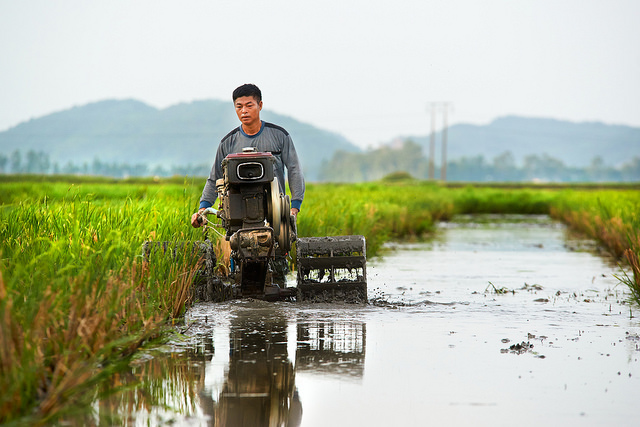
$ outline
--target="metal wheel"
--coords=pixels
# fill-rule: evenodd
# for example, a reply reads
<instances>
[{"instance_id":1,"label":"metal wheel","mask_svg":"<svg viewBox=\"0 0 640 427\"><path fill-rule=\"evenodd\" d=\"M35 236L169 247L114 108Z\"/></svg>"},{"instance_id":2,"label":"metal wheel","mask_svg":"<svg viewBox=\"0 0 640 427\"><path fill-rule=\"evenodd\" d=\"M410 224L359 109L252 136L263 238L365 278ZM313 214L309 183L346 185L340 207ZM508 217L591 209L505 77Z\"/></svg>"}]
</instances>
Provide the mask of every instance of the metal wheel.
<instances>
[{"instance_id":1,"label":"metal wheel","mask_svg":"<svg viewBox=\"0 0 640 427\"><path fill-rule=\"evenodd\" d=\"M268 215L267 219L273 229L277 237L280 230L281 213L280 194L279 187L277 181L274 179L271 183L269 203L268 210Z\"/></svg>"}]
</instances>

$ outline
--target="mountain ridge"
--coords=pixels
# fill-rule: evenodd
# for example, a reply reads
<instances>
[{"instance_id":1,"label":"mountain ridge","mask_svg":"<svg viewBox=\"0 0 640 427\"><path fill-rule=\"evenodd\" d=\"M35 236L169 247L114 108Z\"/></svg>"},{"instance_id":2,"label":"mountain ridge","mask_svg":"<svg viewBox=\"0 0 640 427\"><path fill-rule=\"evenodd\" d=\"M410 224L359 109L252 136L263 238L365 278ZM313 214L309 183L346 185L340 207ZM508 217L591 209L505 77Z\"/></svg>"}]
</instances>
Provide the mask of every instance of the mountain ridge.
<instances>
[{"instance_id":1,"label":"mountain ridge","mask_svg":"<svg viewBox=\"0 0 640 427\"><path fill-rule=\"evenodd\" d=\"M509 115L495 119L487 125L457 124L450 126L447 133L447 157L451 159L465 157L484 156L487 161L509 150L520 164L528 154L545 154L562 161L568 166L583 167L590 165L594 158L599 157L608 165L620 165L636 156L640 156L640 128L623 125L606 124L601 122L572 122L549 118L532 118ZM406 137L421 145L425 153L429 153L430 135ZM436 159L441 159L442 130L436 134Z\"/></svg>"},{"instance_id":2,"label":"mountain ridge","mask_svg":"<svg viewBox=\"0 0 640 427\"><path fill-rule=\"evenodd\" d=\"M166 167L211 164L221 138L240 124L229 101L205 99L179 103L160 109L134 99L107 99L63 110L25 121L0 133L0 155L9 156L15 150L44 152L48 154L52 163L64 164L70 162L75 164L92 163L94 159L111 163L144 163ZM482 125L460 123L448 127L447 160L482 156L488 161L509 151L517 162L522 163L526 156L546 154L563 162L568 166L585 167L599 157L605 165L618 165L640 155L640 128L596 122L572 122L549 118L531 118L511 115L497 118L488 124ZM311 182L321 175L322 164L330 161L336 151L359 153L364 152L343 136L268 110L263 110L262 118L286 128L292 135L307 178ZM401 137L416 142L427 156L429 152L430 135ZM436 134L435 164L440 165L442 131Z\"/></svg>"}]
</instances>

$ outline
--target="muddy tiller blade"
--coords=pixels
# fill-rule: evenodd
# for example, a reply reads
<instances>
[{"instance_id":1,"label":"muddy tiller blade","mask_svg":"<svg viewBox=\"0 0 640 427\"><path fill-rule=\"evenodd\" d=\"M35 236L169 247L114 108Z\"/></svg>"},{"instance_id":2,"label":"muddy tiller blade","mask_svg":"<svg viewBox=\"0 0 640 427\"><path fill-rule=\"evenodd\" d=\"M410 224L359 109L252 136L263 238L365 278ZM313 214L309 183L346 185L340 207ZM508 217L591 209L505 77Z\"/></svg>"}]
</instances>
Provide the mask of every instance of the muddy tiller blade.
<instances>
[{"instance_id":1,"label":"muddy tiller blade","mask_svg":"<svg viewBox=\"0 0 640 427\"><path fill-rule=\"evenodd\" d=\"M358 235L338 236L298 238L296 243L297 277L298 299L304 301L323 302L344 301L348 302L367 303L366 260L366 246L365 237Z\"/></svg>"}]
</instances>

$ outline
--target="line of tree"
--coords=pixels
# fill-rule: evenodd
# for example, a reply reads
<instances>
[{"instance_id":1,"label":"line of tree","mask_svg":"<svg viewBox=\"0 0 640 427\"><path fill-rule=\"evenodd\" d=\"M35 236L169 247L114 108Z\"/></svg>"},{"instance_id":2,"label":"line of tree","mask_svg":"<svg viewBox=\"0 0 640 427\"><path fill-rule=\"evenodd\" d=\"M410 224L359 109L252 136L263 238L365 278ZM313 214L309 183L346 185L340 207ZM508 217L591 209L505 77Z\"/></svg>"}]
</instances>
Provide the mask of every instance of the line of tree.
<instances>
[{"instance_id":1,"label":"line of tree","mask_svg":"<svg viewBox=\"0 0 640 427\"><path fill-rule=\"evenodd\" d=\"M77 175L95 175L119 178L151 176L169 177L177 175L208 176L211 165L199 165L173 166L169 168L161 166L150 166L145 163L138 163L132 164L126 163L104 162L96 158L91 163L85 162L78 164L70 161L62 164L50 161L49 154L42 151L28 150L24 156L17 149L8 156L0 153L0 174L54 174Z\"/></svg>"},{"instance_id":2,"label":"line of tree","mask_svg":"<svg viewBox=\"0 0 640 427\"><path fill-rule=\"evenodd\" d=\"M450 160L447 164L447 181L506 182L531 181L554 182L640 182L640 157L634 157L624 164L617 167L605 165L602 159L598 157L594 158L589 166L580 168L565 165L561 160L553 158L545 154L525 156L521 164L517 163L512 153L506 152L488 161L481 155ZM394 172L405 172L418 179L428 179L429 160L425 157L421 146L409 140L394 147L387 146L361 153L337 151L330 161L323 161L320 170L320 181L353 182L378 180ZM150 166L145 163L130 164L126 163L104 162L96 158L91 163L85 162L81 164L70 162L61 165L56 162L51 162L48 154L42 151L28 150L24 156L18 149L8 156L0 153L0 174L38 174L95 175L119 178L153 176L165 177L176 176L209 176L210 164L163 167L164 166ZM440 168L435 166L435 176L440 177Z\"/></svg>"},{"instance_id":3,"label":"line of tree","mask_svg":"<svg viewBox=\"0 0 640 427\"><path fill-rule=\"evenodd\" d=\"M589 166L580 168L565 165L562 161L546 154L525 156L520 166L511 152L505 152L488 161L482 155L449 160L447 164L446 177L447 181L499 182L537 181L546 182L633 182L640 181L640 157L634 157L621 166L616 167L605 165L601 157L594 158ZM399 171L406 172L417 179L428 179L429 162L420 145L409 140L392 148L387 146L361 153L336 152L330 161L323 162L320 173L320 179L324 181L345 182L374 181ZM435 177L441 177L440 167L435 166Z\"/></svg>"}]
</instances>

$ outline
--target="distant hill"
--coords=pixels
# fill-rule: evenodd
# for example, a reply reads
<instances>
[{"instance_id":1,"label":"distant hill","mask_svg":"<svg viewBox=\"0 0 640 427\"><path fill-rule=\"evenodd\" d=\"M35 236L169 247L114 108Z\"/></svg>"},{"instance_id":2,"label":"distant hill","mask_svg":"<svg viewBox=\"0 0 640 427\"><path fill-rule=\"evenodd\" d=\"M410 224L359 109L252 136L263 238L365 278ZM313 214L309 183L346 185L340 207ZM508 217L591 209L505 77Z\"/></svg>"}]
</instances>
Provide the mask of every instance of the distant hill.
<instances>
[{"instance_id":1,"label":"distant hill","mask_svg":"<svg viewBox=\"0 0 640 427\"><path fill-rule=\"evenodd\" d=\"M0 154L8 155L17 149L24 153L29 150L42 151L49 154L51 162L81 164L98 158L101 162L132 163L144 163L169 167L173 165L210 165L213 161L218 144L225 135L239 124L231 103L218 100L205 100L179 104L163 109L157 109L137 100L105 100L51 114L24 122L12 128L0 133ZM338 134L319 129L286 116L263 110L262 119L282 125L292 134L307 180L316 180L321 161L330 159L335 150L356 151L360 149Z\"/></svg>"},{"instance_id":2,"label":"distant hill","mask_svg":"<svg viewBox=\"0 0 640 427\"><path fill-rule=\"evenodd\" d=\"M640 128L618 125L608 125L596 122L576 123L551 119L507 116L495 120L487 125L458 124L449 127L447 141L447 158L452 159L482 155L488 161L508 150L513 154L517 162L521 162L524 157L531 154L541 155L546 154L563 162L566 166L582 167L590 165L594 157L601 157L605 165L618 166L640 155ZM409 138L422 146L425 154L429 153L429 136L416 136ZM441 132L436 137L436 164L440 163Z\"/></svg>"}]
</instances>

